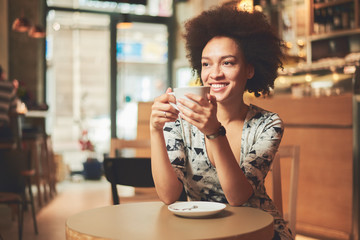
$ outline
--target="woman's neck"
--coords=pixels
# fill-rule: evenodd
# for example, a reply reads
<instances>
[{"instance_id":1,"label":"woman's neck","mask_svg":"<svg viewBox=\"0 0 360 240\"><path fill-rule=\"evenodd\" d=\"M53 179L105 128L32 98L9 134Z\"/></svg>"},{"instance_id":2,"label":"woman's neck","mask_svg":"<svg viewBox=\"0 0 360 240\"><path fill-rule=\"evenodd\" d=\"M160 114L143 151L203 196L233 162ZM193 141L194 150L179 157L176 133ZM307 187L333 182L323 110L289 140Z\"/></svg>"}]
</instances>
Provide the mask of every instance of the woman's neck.
<instances>
[{"instance_id":1,"label":"woman's neck","mask_svg":"<svg viewBox=\"0 0 360 240\"><path fill-rule=\"evenodd\" d=\"M217 108L217 116L219 121L224 125L226 125L234 121L239 121L243 122L245 120L249 107L250 106L246 105L242 100L241 102L230 104L224 104L218 103Z\"/></svg>"}]
</instances>

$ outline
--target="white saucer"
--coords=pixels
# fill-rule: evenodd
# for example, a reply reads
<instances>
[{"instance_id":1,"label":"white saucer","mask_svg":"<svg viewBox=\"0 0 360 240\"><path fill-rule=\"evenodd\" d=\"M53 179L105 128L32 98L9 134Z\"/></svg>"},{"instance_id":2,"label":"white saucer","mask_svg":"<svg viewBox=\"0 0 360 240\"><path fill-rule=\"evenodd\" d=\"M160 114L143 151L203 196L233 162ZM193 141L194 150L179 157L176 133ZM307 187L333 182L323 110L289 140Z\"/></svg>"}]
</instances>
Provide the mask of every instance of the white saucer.
<instances>
[{"instance_id":1,"label":"white saucer","mask_svg":"<svg viewBox=\"0 0 360 240\"><path fill-rule=\"evenodd\" d=\"M176 215L186 217L202 217L206 216L213 215L225 209L226 205L222 203L215 202L197 201L191 201L189 202L179 202L172 204L168 206L168 209Z\"/></svg>"}]
</instances>

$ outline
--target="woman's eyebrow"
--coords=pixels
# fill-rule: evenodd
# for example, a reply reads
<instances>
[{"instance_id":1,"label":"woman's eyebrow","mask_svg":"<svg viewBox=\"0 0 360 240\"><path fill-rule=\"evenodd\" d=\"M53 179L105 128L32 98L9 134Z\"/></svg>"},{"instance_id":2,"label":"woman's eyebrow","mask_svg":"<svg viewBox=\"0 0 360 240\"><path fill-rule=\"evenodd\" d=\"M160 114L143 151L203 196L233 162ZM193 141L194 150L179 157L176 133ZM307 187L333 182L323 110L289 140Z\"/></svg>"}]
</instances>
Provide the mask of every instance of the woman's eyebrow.
<instances>
[{"instance_id":1,"label":"woman's eyebrow","mask_svg":"<svg viewBox=\"0 0 360 240\"><path fill-rule=\"evenodd\" d=\"M235 58L236 60L236 56L232 55L227 55L219 57L222 59L231 58ZM201 59L210 59L210 57L204 56L203 55Z\"/></svg>"}]
</instances>

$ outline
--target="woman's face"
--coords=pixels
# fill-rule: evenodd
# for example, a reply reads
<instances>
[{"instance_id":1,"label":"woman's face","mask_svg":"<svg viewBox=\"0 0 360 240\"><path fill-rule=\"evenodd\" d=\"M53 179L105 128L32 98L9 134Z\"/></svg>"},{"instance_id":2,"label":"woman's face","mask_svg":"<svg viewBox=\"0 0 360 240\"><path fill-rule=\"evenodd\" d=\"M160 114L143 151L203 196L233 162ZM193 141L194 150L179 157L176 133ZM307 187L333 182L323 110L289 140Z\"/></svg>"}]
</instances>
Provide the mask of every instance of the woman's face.
<instances>
[{"instance_id":1,"label":"woman's face","mask_svg":"<svg viewBox=\"0 0 360 240\"><path fill-rule=\"evenodd\" d=\"M218 37L215 37L208 42L203 50L201 64L202 62L201 78L205 86L211 86L210 94L215 95L218 102L223 103L230 101L235 101L239 102L242 98L247 80L253 77L254 71L252 66L246 63L243 53L234 40L228 37Z\"/></svg>"}]
</instances>

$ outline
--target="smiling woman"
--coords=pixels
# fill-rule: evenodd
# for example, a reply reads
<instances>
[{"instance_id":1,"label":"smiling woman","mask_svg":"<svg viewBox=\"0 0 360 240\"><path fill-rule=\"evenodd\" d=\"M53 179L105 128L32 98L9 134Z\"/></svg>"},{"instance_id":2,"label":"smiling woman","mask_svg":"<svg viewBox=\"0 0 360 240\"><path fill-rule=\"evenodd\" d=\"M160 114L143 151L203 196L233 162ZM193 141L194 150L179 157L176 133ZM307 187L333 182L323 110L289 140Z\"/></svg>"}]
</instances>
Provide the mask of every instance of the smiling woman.
<instances>
[{"instance_id":1,"label":"smiling woman","mask_svg":"<svg viewBox=\"0 0 360 240\"><path fill-rule=\"evenodd\" d=\"M274 86L274 79L276 78L278 68L283 66L281 60L283 55L282 50L283 47L280 40L273 30L271 26L267 21L265 15L256 11L252 13L243 11L239 16L239 11L230 11L224 12L214 9L202 13L199 18L190 21L185 24L186 31L184 36L187 41L186 46L189 53L188 55L191 65L196 73L201 77L202 65L201 58L203 57L202 52L206 44L215 36L226 36L233 39L241 50L247 63L252 65L256 70L253 77L247 83L246 88L249 92L253 92L257 97L261 94L265 95L269 93L269 88Z\"/></svg>"},{"instance_id":2,"label":"smiling woman","mask_svg":"<svg viewBox=\"0 0 360 240\"><path fill-rule=\"evenodd\" d=\"M267 95L274 84L278 69L281 65L282 52L281 41L272 30L264 15L260 12L251 13L238 10L237 6L228 4L208 10L185 23L185 37L188 56L193 69L201 79L202 86L210 86L210 93L205 97L187 93L187 99L175 99L170 88L165 93L154 100L150 119L152 168L155 185L160 199L167 204L174 203L184 187L189 201L205 201L227 203L234 206L250 206L270 213L274 219L274 239L293 239L292 235L281 215L266 192L264 181L281 141L283 133L283 123L278 115L253 105L246 105L243 100L244 91L252 92L256 96ZM181 102L176 110L172 105L176 101Z\"/></svg>"},{"instance_id":3,"label":"smiling woman","mask_svg":"<svg viewBox=\"0 0 360 240\"><path fill-rule=\"evenodd\" d=\"M223 103L223 99L229 103L233 101L238 102L238 97L243 94L247 80L252 78L254 74L254 69L252 65L246 63L243 53L234 40L228 37L215 37L209 41L203 50L201 63L202 61L201 79L204 85L211 85L211 94L215 96L218 103ZM232 94L228 98L227 94Z\"/></svg>"}]
</instances>

